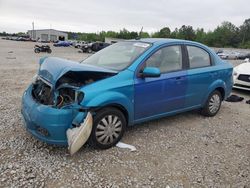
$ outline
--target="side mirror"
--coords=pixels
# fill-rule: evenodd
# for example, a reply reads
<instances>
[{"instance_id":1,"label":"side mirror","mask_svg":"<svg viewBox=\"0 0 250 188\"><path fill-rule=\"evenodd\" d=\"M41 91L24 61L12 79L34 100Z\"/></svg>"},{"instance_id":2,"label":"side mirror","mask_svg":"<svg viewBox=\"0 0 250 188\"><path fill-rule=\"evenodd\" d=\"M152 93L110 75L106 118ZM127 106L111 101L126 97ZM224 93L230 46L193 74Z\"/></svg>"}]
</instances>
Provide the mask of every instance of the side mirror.
<instances>
[{"instance_id":1,"label":"side mirror","mask_svg":"<svg viewBox=\"0 0 250 188\"><path fill-rule=\"evenodd\" d=\"M159 69L155 67L148 67L144 68L144 69L142 73L142 77L160 77L161 73L160 74L160 69Z\"/></svg>"}]
</instances>

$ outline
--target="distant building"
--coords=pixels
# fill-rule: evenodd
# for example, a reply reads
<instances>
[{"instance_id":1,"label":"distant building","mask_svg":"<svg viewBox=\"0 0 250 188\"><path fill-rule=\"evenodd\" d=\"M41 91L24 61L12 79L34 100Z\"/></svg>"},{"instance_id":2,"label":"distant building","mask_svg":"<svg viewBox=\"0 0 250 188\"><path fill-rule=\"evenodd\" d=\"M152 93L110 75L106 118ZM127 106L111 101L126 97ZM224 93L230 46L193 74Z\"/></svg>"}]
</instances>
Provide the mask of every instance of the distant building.
<instances>
[{"instance_id":1,"label":"distant building","mask_svg":"<svg viewBox=\"0 0 250 188\"><path fill-rule=\"evenodd\" d=\"M112 38L106 37L105 38L105 43L107 43L111 44L124 41L125 39Z\"/></svg>"},{"instance_id":2,"label":"distant building","mask_svg":"<svg viewBox=\"0 0 250 188\"><path fill-rule=\"evenodd\" d=\"M63 41L68 40L68 34L65 32L60 31L52 29L41 29L39 30L28 30L28 34L33 40L50 41L55 41L59 40Z\"/></svg>"}]
</instances>

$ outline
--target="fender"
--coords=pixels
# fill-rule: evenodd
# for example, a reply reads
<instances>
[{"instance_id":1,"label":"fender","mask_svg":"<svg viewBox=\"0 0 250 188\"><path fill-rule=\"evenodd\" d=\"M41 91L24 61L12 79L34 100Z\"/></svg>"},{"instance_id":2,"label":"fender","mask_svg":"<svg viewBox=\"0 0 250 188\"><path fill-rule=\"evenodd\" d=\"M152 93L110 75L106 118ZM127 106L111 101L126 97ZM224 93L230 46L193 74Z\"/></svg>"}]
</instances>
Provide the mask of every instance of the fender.
<instances>
[{"instance_id":1,"label":"fender","mask_svg":"<svg viewBox=\"0 0 250 188\"><path fill-rule=\"evenodd\" d=\"M208 97L211 93L212 92L217 88L223 88L225 93L226 89L226 84L223 80L219 79L215 81L208 87L207 93L204 97L202 101L202 106L204 106L206 102Z\"/></svg>"},{"instance_id":2,"label":"fender","mask_svg":"<svg viewBox=\"0 0 250 188\"><path fill-rule=\"evenodd\" d=\"M127 111L128 115L128 123L129 125L133 123L134 117L133 119L134 110L133 105L134 107L133 101L134 100L130 99L125 95L119 92L113 91L107 91L107 92L99 94L94 97L88 97L92 100L86 101L88 102L81 105L88 108L93 107L102 107L110 105L119 105L121 106Z\"/></svg>"}]
</instances>

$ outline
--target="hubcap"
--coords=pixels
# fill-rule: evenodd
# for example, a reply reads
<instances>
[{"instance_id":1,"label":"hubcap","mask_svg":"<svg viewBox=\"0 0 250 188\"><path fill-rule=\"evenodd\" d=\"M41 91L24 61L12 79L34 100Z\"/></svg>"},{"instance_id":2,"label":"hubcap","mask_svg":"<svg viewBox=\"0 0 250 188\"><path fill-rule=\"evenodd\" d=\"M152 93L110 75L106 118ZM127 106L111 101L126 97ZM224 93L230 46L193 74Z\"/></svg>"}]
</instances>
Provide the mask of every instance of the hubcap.
<instances>
[{"instance_id":1,"label":"hubcap","mask_svg":"<svg viewBox=\"0 0 250 188\"><path fill-rule=\"evenodd\" d=\"M209 102L209 109L211 113L215 113L219 110L220 104L220 96L218 94L214 94L211 98Z\"/></svg>"},{"instance_id":2,"label":"hubcap","mask_svg":"<svg viewBox=\"0 0 250 188\"><path fill-rule=\"evenodd\" d=\"M122 123L118 116L112 115L108 115L99 121L99 122L97 126L96 133L96 137L99 143L100 143L105 145L113 143L119 136L122 130Z\"/></svg>"}]
</instances>

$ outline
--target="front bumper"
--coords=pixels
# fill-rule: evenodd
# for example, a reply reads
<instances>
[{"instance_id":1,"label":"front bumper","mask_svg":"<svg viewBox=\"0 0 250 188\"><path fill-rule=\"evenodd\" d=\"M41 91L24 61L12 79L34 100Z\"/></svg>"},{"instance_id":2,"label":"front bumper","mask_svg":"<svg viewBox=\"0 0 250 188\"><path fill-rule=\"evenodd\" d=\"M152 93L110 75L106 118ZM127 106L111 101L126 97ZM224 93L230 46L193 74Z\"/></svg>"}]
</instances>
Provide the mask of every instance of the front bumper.
<instances>
[{"instance_id":1,"label":"front bumper","mask_svg":"<svg viewBox=\"0 0 250 188\"><path fill-rule=\"evenodd\" d=\"M22 107L21 112L24 120L24 124L26 128L33 136L42 141L50 144L63 145L68 145L67 140L66 132L68 128L72 128L72 123L75 119L79 120L79 114L81 117L81 122L85 118L86 114L85 112L79 112L78 109L57 109L50 106L43 105L36 102L33 98L31 94L31 85L24 93L22 100Z\"/></svg>"},{"instance_id":2,"label":"front bumper","mask_svg":"<svg viewBox=\"0 0 250 188\"><path fill-rule=\"evenodd\" d=\"M233 88L241 89L250 91L250 82L243 81L238 79L238 75L236 76L234 76L234 83Z\"/></svg>"}]
</instances>

